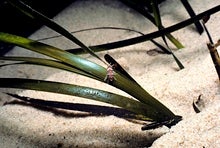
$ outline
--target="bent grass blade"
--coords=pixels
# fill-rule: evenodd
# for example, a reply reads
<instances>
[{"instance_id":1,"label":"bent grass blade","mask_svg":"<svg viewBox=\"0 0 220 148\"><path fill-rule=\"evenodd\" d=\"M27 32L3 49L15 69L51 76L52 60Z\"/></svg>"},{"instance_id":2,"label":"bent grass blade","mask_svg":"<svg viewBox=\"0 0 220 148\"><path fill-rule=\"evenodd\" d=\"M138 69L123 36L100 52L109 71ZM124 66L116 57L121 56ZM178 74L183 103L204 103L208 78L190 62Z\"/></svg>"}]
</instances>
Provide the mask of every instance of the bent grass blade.
<instances>
[{"instance_id":1,"label":"bent grass blade","mask_svg":"<svg viewBox=\"0 0 220 148\"><path fill-rule=\"evenodd\" d=\"M123 40L112 42L104 44L93 46L89 47L92 49L96 52L105 50L107 49L111 49L123 47L136 44L139 43L156 38L166 34L171 33L178 30L183 28L191 24L192 24L197 21L201 20L204 16L211 15L220 11L220 5L218 5L208 10L196 15L195 17L187 19L181 22L176 24L162 29L163 30L153 32L148 34L143 35L145 36L140 36ZM69 52L74 53L78 53L79 49L80 48L78 48L74 49L68 50Z\"/></svg>"},{"instance_id":2,"label":"bent grass blade","mask_svg":"<svg viewBox=\"0 0 220 148\"><path fill-rule=\"evenodd\" d=\"M22 1L12 0L8 0L9 4L10 4L19 10L26 15L33 19L37 19L38 21L39 22L57 32L61 34L70 40L74 43L78 45L87 52L101 61L105 64L106 64L104 60L99 57L99 56L83 43L74 36L68 31L66 29L59 25L51 19L47 17L39 12L35 10L26 4Z\"/></svg>"},{"instance_id":3,"label":"bent grass blade","mask_svg":"<svg viewBox=\"0 0 220 148\"><path fill-rule=\"evenodd\" d=\"M5 33L0 33L0 41L12 44L23 47L28 50L43 54L65 63L74 67L93 77L98 77L96 78L103 83L107 73L106 68L105 68L97 64L82 58L78 57L78 56L57 48L41 43L25 38ZM139 85L130 80L118 73L116 73L114 77L117 79L113 82L113 86L126 92L132 96L136 99L140 100L139 101L148 105L155 109L157 112L157 116L152 120L158 121L162 121L174 118L175 116L169 109L157 100L146 91Z\"/></svg>"}]
</instances>

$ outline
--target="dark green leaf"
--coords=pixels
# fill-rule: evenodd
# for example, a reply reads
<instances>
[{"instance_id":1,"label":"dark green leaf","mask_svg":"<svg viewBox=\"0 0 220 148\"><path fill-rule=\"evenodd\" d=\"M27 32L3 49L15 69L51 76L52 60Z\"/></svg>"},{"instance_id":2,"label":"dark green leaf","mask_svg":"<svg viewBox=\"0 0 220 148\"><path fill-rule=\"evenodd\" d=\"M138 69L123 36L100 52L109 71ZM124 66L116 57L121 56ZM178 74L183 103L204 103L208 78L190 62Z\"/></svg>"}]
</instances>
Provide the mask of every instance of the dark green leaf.
<instances>
[{"instance_id":1,"label":"dark green leaf","mask_svg":"<svg viewBox=\"0 0 220 148\"><path fill-rule=\"evenodd\" d=\"M182 3L190 16L190 17L194 17L196 15L194 11L188 1L189 0L181 0ZM196 22L194 23L199 33L202 34L203 30L203 28L201 24L199 23L201 22Z\"/></svg>"},{"instance_id":2,"label":"dark green leaf","mask_svg":"<svg viewBox=\"0 0 220 148\"><path fill-rule=\"evenodd\" d=\"M213 14L219 11L220 11L220 5L217 6L212 8L199 14L192 18L190 18L179 23L163 29L161 30L150 33L143 36L136 37L124 40L114 42L110 43L93 46L90 47L92 50L96 52L101 51L108 49L113 49L127 46L132 45L139 43L156 38L166 34L171 33L187 26L202 19L205 16ZM68 51L75 54L81 53L82 51L78 49L69 49L71 50L66 50Z\"/></svg>"},{"instance_id":3,"label":"dark green leaf","mask_svg":"<svg viewBox=\"0 0 220 148\"><path fill-rule=\"evenodd\" d=\"M75 96L86 98L90 99L107 103L121 107L135 113L139 115L140 119L145 120L157 120L158 116L158 114L156 110L152 107L148 105L134 100L123 96L112 93L105 91L92 88L88 87L86 87L70 84L55 82L46 81L40 80L29 79L9 78L0 78L1 84L0 82L0 87L5 88L13 88L26 89L42 91L57 93Z\"/></svg>"},{"instance_id":4,"label":"dark green leaf","mask_svg":"<svg viewBox=\"0 0 220 148\"><path fill-rule=\"evenodd\" d=\"M88 47L85 45L79 40L75 37L69 32L61 26L59 25L51 19L45 16L39 12L35 10L23 2L19 0L20 1L14 0L8 0L10 4L15 7L22 12L28 16L32 18L36 19L44 25L46 25L48 27L61 34L70 40L78 45L87 52L91 54L93 56L97 58L102 61L102 62L106 64L104 60L103 60L97 55Z\"/></svg>"}]
</instances>

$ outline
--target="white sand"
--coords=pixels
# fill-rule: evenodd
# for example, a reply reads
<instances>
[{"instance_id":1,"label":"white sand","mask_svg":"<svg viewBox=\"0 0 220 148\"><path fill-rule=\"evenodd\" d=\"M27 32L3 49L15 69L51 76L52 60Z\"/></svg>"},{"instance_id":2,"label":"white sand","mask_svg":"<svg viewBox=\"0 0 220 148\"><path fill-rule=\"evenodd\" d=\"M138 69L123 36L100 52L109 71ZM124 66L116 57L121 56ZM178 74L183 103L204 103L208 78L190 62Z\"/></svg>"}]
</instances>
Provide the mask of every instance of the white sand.
<instances>
[{"instance_id":1,"label":"white sand","mask_svg":"<svg viewBox=\"0 0 220 148\"><path fill-rule=\"evenodd\" d=\"M157 98L165 105L172 110L175 114L183 116L183 120L170 129L163 127L158 129L147 131L141 131L141 125L113 116L98 117L83 113L72 112L68 111L70 116L58 115L51 111L41 110L28 105L11 104L0 107L0 147L76 147L145 147L154 141L152 147L199 147L220 147L220 94L218 77L216 72L206 45L208 41L206 34L204 32L201 36L195 31L195 27L191 25L172 34L184 44L185 48L174 52L184 65L185 69L178 71L178 67L172 57L168 55L160 54L153 56L148 55L146 51L156 47L151 43L147 42L119 49L99 53L102 58L105 53L109 53L119 61L137 81L151 94ZM102 1L77 1L53 19L70 31L95 27L112 26L129 28L148 33L158 30L150 22L140 15L117 1L110 1L106 0ZM1 68L0 77L20 77L44 79L83 85L102 89L122 94L127 96L128 95L114 88L93 80L70 73L43 67L18 65ZM79 33L75 34L79 39L88 45L93 45L132 37L138 35L131 32L98 30L98 31ZM188 18L188 14L178 0L168 0L161 5L161 13L163 20L164 26L169 26ZM31 97L43 99L72 102L91 103L106 105L102 103L92 101L85 99L62 95L32 91L19 91L15 90L1 89L2 92L12 92ZM214 41L217 41L220 37L220 13L215 13L207 24ZM197 14L220 4L219 0L205 0L201 1L189 1ZM44 41L45 42L64 49L78 47L69 41L60 39ZM197 99L201 93L205 106L201 113L196 114L192 107L192 102ZM30 37L34 39L55 35L54 31L44 27ZM8 55L26 55L39 56L39 55L20 48L14 48ZM0 93L0 104L14 99L2 93ZM90 60L99 63L96 59L88 55L82 55ZM162 43L161 39L156 40Z\"/></svg>"}]
</instances>

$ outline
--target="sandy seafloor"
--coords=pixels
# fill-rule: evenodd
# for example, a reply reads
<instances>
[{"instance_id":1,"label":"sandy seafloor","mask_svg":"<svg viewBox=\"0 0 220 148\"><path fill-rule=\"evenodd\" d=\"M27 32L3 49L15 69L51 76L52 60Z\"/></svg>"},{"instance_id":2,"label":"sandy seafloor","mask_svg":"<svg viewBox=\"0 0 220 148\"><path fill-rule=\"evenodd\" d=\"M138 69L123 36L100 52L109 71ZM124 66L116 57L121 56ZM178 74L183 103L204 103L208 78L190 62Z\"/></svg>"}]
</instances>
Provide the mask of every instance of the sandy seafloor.
<instances>
[{"instance_id":1,"label":"sandy seafloor","mask_svg":"<svg viewBox=\"0 0 220 148\"><path fill-rule=\"evenodd\" d=\"M98 53L102 58L107 52L111 55L136 79L139 84L176 114L183 116L184 119L170 129L164 127L153 130L145 131L141 131L142 125L119 118L112 115L108 116L94 116L86 113L70 111L54 112L51 110L44 110L20 103L9 104L2 106L3 103L16 100L1 92L9 92L40 99L106 105L106 104L93 101L86 99L63 95L34 91L24 91L13 89L1 89L0 98L1 103L0 110L0 148L19 147L131 147L148 147L150 144L152 148L167 147L175 147L215 148L220 147L220 99L219 80L206 45L208 39L205 33L199 35L195 30L194 24L173 33L172 34L186 47L178 51L169 41L169 44L186 68L180 71L172 56L164 54L149 55L146 51L158 48L150 42L146 42L118 49ZM158 30L149 21L139 14L117 1L99 0L92 1L76 1L53 19L69 31L74 31L88 28L108 26L121 27L133 29L144 33L148 33ZM16 65L1 68L0 77L19 77L48 80L70 83L102 89L128 96L127 94L103 83L67 72L38 66L33 66ZM95 45L137 36L135 33L116 30L97 30L95 31L83 32L75 34L79 39L87 45ZM160 7L163 23L165 27L172 25L188 18L189 16L180 2L175 0L168 0L160 5ZM197 14L220 4L220 0L190 0L191 5ZM215 42L220 38L220 13L215 13L211 18L207 24L207 26ZM46 40L43 42L65 49L78 47L70 42L59 37L58 39ZM46 27L39 30L29 38L36 39L56 35L56 33ZM30 52L21 48L15 48L6 56L15 56L22 55L39 57L41 55ZM201 112L197 114L193 111L192 102L197 99L201 94L204 106ZM81 55L94 62L101 64L99 61L89 55ZM162 39L155 39L163 44Z\"/></svg>"}]
</instances>

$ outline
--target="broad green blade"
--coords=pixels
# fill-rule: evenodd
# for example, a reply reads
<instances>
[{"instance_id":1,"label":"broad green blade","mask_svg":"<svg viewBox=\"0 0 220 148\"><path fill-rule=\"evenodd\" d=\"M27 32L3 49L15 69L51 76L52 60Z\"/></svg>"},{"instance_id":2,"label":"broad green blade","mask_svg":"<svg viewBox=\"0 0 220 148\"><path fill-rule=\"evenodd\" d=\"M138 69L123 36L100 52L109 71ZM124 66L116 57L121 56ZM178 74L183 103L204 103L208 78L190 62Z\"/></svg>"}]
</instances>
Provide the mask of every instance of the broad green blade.
<instances>
[{"instance_id":1,"label":"broad green blade","mask_svg":"<svg viewBox=\"0 0 220 148\"><path fill-rule=\"evenodd\" d=\"M0 78L0 87L3 88L11 88L26 89L42 91L49 92L57 93L75 96L86 98L93 100L99 101L118 106L125 109L135 113L139 115L140 119L145 120L157 120L158 118L158 114L156 110L150 106L145 104L126 97L112 93L105 91L88 87L85 87L76 85L57 82L45 81L41 80L29 79L9 78Z\"/></svg>"}]
</instances>

